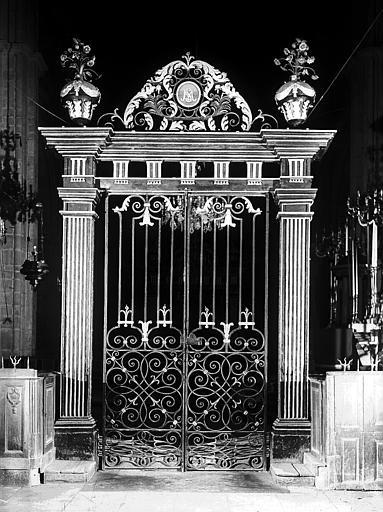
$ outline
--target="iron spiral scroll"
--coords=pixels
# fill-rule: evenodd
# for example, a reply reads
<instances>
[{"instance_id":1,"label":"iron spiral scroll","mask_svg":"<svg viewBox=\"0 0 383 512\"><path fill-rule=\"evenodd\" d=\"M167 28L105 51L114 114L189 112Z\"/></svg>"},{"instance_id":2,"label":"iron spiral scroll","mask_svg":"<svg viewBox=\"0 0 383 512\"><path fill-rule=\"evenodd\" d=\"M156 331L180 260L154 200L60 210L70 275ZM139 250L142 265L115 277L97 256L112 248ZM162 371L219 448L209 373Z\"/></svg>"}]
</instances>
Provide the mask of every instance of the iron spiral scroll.
<instances>
[{"instance_id":1,"label":"iron spiral scroll","mask_svg":"<svg viewBox=\"0 0 383 512\"><path fill-rule=\"evenodd\" d=\"M207 469L262 469L264 464L263 408L264 374L264 337L259 331L237 327L229 341L220 329L196 329L184 344L181 334L175 336L167 332L175 328L157 328L161 333L153 333L145 343L138 337L134 327L113 329L108 338L107 367L107 399L108 407L106 417L105 463L107 467L142 468L180 468L185 457L186 470ZM186 380L183 379L184 361L186 368Z\"/></svg>"}]
</instances>

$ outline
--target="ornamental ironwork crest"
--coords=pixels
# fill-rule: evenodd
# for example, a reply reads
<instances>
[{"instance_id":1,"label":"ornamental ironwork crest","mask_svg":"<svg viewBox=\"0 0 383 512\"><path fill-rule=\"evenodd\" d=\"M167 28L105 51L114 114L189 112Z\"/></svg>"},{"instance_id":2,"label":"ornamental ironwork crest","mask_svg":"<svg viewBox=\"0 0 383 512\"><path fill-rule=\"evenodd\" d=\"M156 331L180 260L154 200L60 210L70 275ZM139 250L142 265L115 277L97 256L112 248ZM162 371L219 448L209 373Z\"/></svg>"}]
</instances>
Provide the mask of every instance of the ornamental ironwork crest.
<instances>
[{"instance_id":1,"label":"ornamental ironwork crest","mask_svg":"<svg viewBox=\"0 0 383 512\"><path fill-rule=\"evenodd\" d=\"M209 64L201 60L196 60L189 52L179 60L171 62L155 73L153 77L148 80L140 91L130 101L125 110L123 118L116 111L111 116L111 122L118 118L128 130L180 131L248 131L252 124L252 113L247 103L241 95L237 92L225 73L218 70Z\"/></svg>"}]
</instances>

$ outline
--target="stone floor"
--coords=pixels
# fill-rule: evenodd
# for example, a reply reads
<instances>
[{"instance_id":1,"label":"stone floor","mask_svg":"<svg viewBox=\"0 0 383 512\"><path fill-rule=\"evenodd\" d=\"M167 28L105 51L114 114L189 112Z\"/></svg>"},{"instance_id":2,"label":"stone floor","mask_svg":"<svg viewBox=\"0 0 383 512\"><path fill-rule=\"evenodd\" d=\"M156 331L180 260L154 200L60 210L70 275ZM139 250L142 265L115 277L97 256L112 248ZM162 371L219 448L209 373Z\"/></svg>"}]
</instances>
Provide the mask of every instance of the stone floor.
<instances>
[{"instance_id":1,"label":"stone floor","mask_svg":"<svg viewBox=\"0 0 383 512\"><path fill-rule=\"evenodd\" d=\"M321 491L314 488L283 488L274 483L269 473L228 473L211 472L189 473L149 472L128 473L121 471L98 472L88 483L75 483L51 482L34 487L24 488L6 487L0 488L0 512L33 512L37 511L56 512L202 512L347 512L381 512L383 508L383 491Z\"/></svg>"}]
</instances>

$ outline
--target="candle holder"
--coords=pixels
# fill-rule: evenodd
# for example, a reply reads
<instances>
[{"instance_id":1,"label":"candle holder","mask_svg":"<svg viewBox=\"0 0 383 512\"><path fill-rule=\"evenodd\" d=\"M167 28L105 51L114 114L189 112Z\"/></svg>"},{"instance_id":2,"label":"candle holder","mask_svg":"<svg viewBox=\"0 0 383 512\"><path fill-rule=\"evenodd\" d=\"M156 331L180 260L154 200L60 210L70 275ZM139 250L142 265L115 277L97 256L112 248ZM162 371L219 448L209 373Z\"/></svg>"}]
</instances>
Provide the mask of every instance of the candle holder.
<instances>
[{"instance_id":1,"label":"candle holder","mask_svg":"<svg viewBox=\"0 0 383 512\"><path fill-rule=\"evenodd\" d=\"M354 202L348 197L347 204L348 214L354 221L354 235L359 230L362 235L360 239L365 247L366 263L364 267L367 277L367 299L364 310L365 314L362 322L353 315L351 324L356 342L355 347L359 359L358 364L373 370L377 370L381 361L379 354L381 354L383 315L383 303L381 289L381 261L379 257L380 248L379 244L383 222L383 188L377 188L370 192L362 194L358 190ZM359 269L353 257L352 266L352 277Z\"/></svg>"},{"instance_id":2,"label":"candle holder","mask_svg":"<svg viewBox=\"0 0 383 512\"><path fill-rule=\"evenodd\" d=\"M349 197L347 201L347 207L349 215L354 219L365 232L366 256L366 265L370 283L368 293L368 302L366 308L365 319L368 323L377 324L382 315L381 305L382 307L381 294L379 287L380 270L381 268L378 258L379 246L379 236L383 222L383 189L376 189L362 196L358 190L353 205Z\"/></svg>"},{"instance_id":3,"label":"candle holder","mask_svg":"<svg viewBox=\"0 0 383 512\"><path fill-rule=\"evenodd\" d=\"M330 298L329 327L333 327L337 321L338 288L338 279L335 273L335 267L340 259L345 256L348 245L347 233L345 229L338 227L336 230L332 229L329 232L323 231L319 239L316 234L315 241L315 253L318 258L326 258L329 260L330 270Z\"/></svg>"}]
</instances>

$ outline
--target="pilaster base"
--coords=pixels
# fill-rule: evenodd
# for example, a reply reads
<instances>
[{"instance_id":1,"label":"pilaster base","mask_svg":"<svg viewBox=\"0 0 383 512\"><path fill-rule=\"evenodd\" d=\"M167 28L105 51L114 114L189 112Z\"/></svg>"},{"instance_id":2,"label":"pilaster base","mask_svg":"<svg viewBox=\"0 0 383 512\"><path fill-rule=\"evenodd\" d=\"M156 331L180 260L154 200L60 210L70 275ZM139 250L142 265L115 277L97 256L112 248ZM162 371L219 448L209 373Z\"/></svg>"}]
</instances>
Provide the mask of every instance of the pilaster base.
<instances>
[{"instance_id":1,"label":"pilaster base","mask_svg":"<svg viewBox=\"0 0 383 512\"><path fill-rule=\"evenodd\" d=\"M55 435L56 459L67 460L97 460L97 430L95 420L91 417L70 417L66 418L60 418L55 424Z\"/></svg>"},{"instance_id":2,"label":"pilaster base","mask_svg":"<svg viewBox=\"0 0 383 512\"><path fill-rule=\"evenodd\" d=\"M272 429L271 448L271 459L291 459L299 462L303 462L303 453L310 451L311 433L311 422L306 419L281 419L279 418L274 421Z\"/></svg>"}]
</instances>

